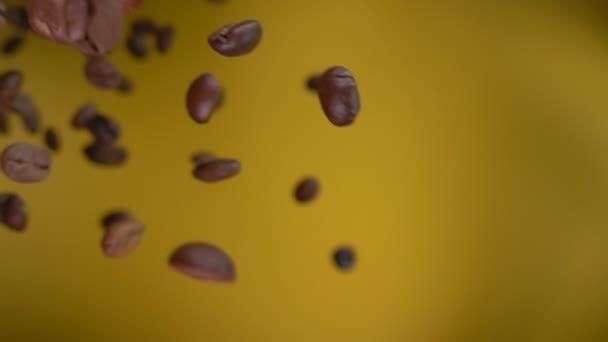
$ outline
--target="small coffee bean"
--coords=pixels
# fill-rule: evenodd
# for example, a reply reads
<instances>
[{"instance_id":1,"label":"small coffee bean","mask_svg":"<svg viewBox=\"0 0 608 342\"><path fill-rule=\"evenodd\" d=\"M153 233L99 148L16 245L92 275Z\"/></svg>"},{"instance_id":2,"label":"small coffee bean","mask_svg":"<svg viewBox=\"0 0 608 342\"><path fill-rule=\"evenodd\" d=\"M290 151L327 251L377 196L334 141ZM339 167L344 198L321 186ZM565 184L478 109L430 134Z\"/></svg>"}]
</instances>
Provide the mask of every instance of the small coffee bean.
<instances>
[{"instance_id":1,"label":"small coffee bean","mask_svg":"<svg viewBox=\"0 0 608 342\"><path fill-rule=\"evenodd\" d=\"M22 183L30 183L39 182L45 179L49 176L51 170L52 160L50 154L45 150L37 146L27 143L15 143L5 148L2 155L0 164L6 176L14 181Z\"/></svg>"},{"instance_id":2,"label":"small coffee bean","mask_svg":"<svg viewBox=\"0 0 608 342\"><path fill-rule=\"evenodd\" d=\"M157 25L156 24L152 19L148 18L141 18L133 22L132 27L132 32L137 35L143 36L144 37L149 34L155 34L158 29Z\"/></svg>"},{"instance_id":3,"label":"small coffee bean","mask_svg":"<svg viewBox=\"0 0 608 342\"><path fill-rule=\"evenodd\" d=\"M320 76L321 75L315 74L309 77L306 82L306 86L309 90L317 92L319 88Z\"/></svg>"},{"instance_id":4,"label":"small coffee bean","mask_svg":"<svg viewBox=\"0 0 608 342\"><path fill-rule=\"evenodd\" d=\"M206 152L198 152L193 155L192 160L193 161L195 165L204 165L216 159L215 156L210 153Z\"/></svg>"},{"instance_id":5,"label":"small coffee bean","mask_svg":"<svg viewBox=\"0 0 608 342\"><path fill-rule=\"evenodd\" d=\"M89 82L98 88L107 89L113 89L118 87L122 81L122 77L116 66L101 57L89 57L85 66L85 75Z\"/></svg>"},{"instance_id":6,"label":"small coffee bean","mask_svg":"<svg viewBox=\"0 0 608 342\"><path fill-rule=\"evenodd\" d=\"M320 80L318 93L321 105L324 112L329 121L336 126L346 126L352 124L355 120L360 110L360 99L359 94L355 80L350 71L343 67L331 67L322 76Z\"/></svg>"},{"instance_id":7,"label":"small coffee bean","mask_svg":"<svg viewBox=\"0 0 608 342\"><path fill-rule=\"evenodd\" d=\"M336 249L333 255L333 260L337 267L343 271L350 271L354 268L356 261L356 255L354 251L351 247L343 246Z\"/></svg>"},{"instance_id":8,"label":"small coffee bean","mask_svg":"<svg viewBox=\"0 0 608 342\"><path fill-rule=\"evenodd\" d=\"M249 20L236 24L230 24L222 27L208 37L208 42L212 49L224 56L229 57L234 57L244 55L249 53L255 49L261 40L262 36L262 26L257 20Z\"/></svg>"},{"instance_id":9,"label":"small coffee bean","mask_svg":"<svg viewBox=\"0 0 608 342\"><path fill-rule=\"evenodd\" d=\"M200 164L196 166L193 172L193 176L199 180L210 183L219 181L227 179L235 176L239 174L241 169L241 164L238 160L224 159L217 159L204 164Z\"/></svg>"},{"instance_id":10,"label":"small coffee bean","mask_svg":"<svg viewBox=\"0 0 608 342\"><path fill-rule=\"evenodd\" d=\"M224 251L217 247L207 243L199 242L195 242L182 245L174 251L170 257L169 262L170 266L177 271L197 280L221 283L233 282L236 278L236 268L231 258Z\"/></svg>"},{"instance_id":11,"label":"small coffee bean","mask_svg":"<svg viewBox=\"0 0 608 342\"><path fill-rule=\"evenodd\" d=\"M11 193L6 193L4 194L0 194L0 223L4 223L9 228L17 232L21 232L25 230L27 226L27 214L25 205L22 199L18 195Z\"/></svg>"},{"instance_id":12,"label":"small coffee bean","mask_svg":"<svg viewBox=\"0 0 608 342\"><path fill-rule=\"evenodd\" d=\"M26 8L22 6L17 7L9 7L6 13L8 22L20 29L25 30L29 30L30 26L28 18L28 14Z\"/></svg>"},{"instance_id":13,"label":"small coffee bean","mask_svg":"<svg viewBox=\"0 0 608 342\"><path fill-rule=\"evenodd\" d=\"M48 128L45 133L45 140L46 146L50 149L55 152L59 150L61 145L59 136L55 130L54 128Z\"/></svg>"},{"instance_id":14,"label":"small coffee bean","mask_svg":"<svg viewBox=\"0 0 608 342\"><path fill-rule=\"evenodd\" d=\"M21 72L14 70L10 70L1 74L0 75L0 108L5 107L9 107L12 103L15 98L19 93L23 82L23 75Z\"/></svg>"},{"instance_id":15,"label":"small coffee bean","mask_svg":"<svg viewBox=\"0 0 608 342\"><path fill-rule=\"evenodd\" d=\"M96 115L97 110L94 104L89 101L79 108L75 114L72 121L72 126L77 129L86 128L90 120L92 120Z\"/></svg>"},{"instance_id":16,"label":"small coffee bean","mask_svg":"<svg viewBox=\"0 0 608 342\"><path fill-rule=\"evenodd\" d=\"M125 211L115 211L108 214L102 218L102 226L106 229L118 222L129 218L129 213Z\"/></svg>"},{"instance_id":17,"label":"small coffee bean","mask_svg":"<svg viewBox=\"0 0 608 342\"><path fill-rule=\"evenodd\" d=\"M4 55L12 55L16 53L22 47L25 40L23 35L13 35L5 40L4 45L3 43L2 51Z\"/></svg>"},{"instance_id":18,"label":"small coffee bean","mask_svg":"<svg viewBox=\"0 0 608 342\"><path fill-rule=\"evenodd\" d=\"M5 134L9 132L9 125L8 121L7 114L1 111L0 112L0 133L1 133Z\"/></svg>"},{"instance_id":19,"label":"small coffee bean","mask_svg":"<svg viewBox=\"0 0 608 342\"><path fill-rule=\"evenodd\" d=\"M168 52L173 45L175 37L175 29L171 26L166 26L159 29L156 34L156 45L157 51L163 54Z\"/></svg>"},{"instance_id":20,"label":"small coffee bean","mask_svg":"<svg viewBox=\"0 0 608 342\"><path fill-rule=\"evenodd\" d=\"M118 220L107 226L101 243L103 252L107 257L114 258L124 257L126 256L136 249L140 242L145 229L144 224L130 216L126 216L125 218Z\"/></svg>"},{"instance_id":21,"label":"small coffee bean","mask_svg":"<svg viewBox=\"0 0 608 342\"><path fill-rule=\"evenodd\" d=\"M131 81L130 80L123 77L123 78L120 84L117 88L117 89L120 93L127 94L131 93L133 90L133 85Z\"/></svg>"},{"instance_id":22,"label":"small coffee bean","mask_svg":"<svg viewBox=\"0 0 608 342\"><path fill-rule=\"evenodd\" d=\"M222 97L222 89L218 81L214 77L213 75L206 73L195 79L191 84L187 93L186 100L186 104L189 115L196 123L205 123L209 121L213 112L216 108Z\"/></svg>"},{"instance_id":23,"label":"small coffee bean","mask_svg":"<svg viewBox=\"0 0 608 342\"><path fill-rule=\"evenodd\" d=\"M33 100L28 94L24 92L20 92L14 99L10 107L10 109L21 117L24 125L27 130L31 133L36 133L40 126L40 113L37 106Z\"/></svg>"},{"instance_id":24,"label":"small coffee bean","mask_svg":"<svg viewBox=\"0 0 608 342\"><path fill-rule=\"evenodd\" d=\"M297 186L294 193L295 197L298 202L303 203L309 202L315 199L320 191L320 185L319 181L315 178L307 178L302 180Z\"/></svg>"},{"instance_id":25,"label":"small coffee bean","mask_svg":"<svg viewBox=\"0 0 608 342\"><path fill-rule=\"evenodd\" d=\"M127 40L127 47L132 56L138 59L144 59L148 54L148 48L145 35L142 34L132 33Z\"/></svg>"},{"instance_id":26,"label":"small coffee bean","mask_svg":"<svg viewBox=\"0 0 608 342\"><path fill-rule=\"evenodd\" d=\"M103 144L98 143L94 143L85 148L85 154L89 160L97 164L105 165L110 166L118 166L122 164L127 160L128 156L127 150L121 147L113 145Z\"/></svg>"},{"instance_id":27,"label":"small coffee bean","mask_svg":"<svg viewBox=\"0 0 608 342\"><path fill-rule=\"evenodd\" d=\"M87 123L87 127L88 129L94 137L97 143L102 144L107 144L112 143L119 139L121 134L121 129L118 123L107 117L103 115L99 114L90 119Z\"/></svg>"}]
</instances>

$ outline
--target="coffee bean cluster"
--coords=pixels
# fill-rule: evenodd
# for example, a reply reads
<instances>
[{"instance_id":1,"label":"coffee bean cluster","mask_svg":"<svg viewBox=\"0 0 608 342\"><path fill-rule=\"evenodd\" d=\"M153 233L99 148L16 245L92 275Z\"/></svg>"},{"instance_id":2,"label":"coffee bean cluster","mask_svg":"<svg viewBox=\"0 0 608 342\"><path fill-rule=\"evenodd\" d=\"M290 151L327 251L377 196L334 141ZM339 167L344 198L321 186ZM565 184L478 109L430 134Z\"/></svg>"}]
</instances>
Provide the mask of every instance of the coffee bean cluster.
<instances>
[{"instance_id":1,"label":"coffee bean cluster","mask_svg":"<svg viewBox=\"0 0 608 342\"><path fill-rule=\"evenodd\" d=\"M125 20L125 14L134 10L141 4L141 0L29 0L26 8L8 8L0 1L0 30L8 23L20 29L20 34L7 38L2 50L5 55L14 54L22 45L26 33L32 31L47 39L76 48L85 56L84 77L91 85L102 90L117 90L128 94L134 86L115 65L103 58L118 47ZM351 71L342 66L331 66L322 73L309 75L304 84L310 90L318 94L321 109L331 124L341 127L353 125L360 111L360 97L355 79ZM84 103L77 108L71 122L72 128L90 133L92 140L83 150L83 156L96 165L112 167L119 167L128 161L128 150L119 143L122 132L119 122L101 112L94 103ZM16 143L3 148L0 165L5 176L14 182L29 183L40 182L50 176L53 162L49 151L58 152L61 146L60 136L54 128L47 127L43 138L48 150L30 143ZM236 267L230 256L220 248L205 242L190 242L177 247L169 258L169 265L183 274L199 280L225 283L236 280ZM18 70L0 70L0 134L9 134L7 115L13 113L21 117L25 130L37 134L40 124L40 112L31 96L24 91L24 75ZM118 209L104 214L100 222L104 232L101 240L101 248L104 255L111 258L125 257L135 250L142 240L146 225L126 210ZM207 36L208 46L222 56L232 58L250 54L259 46L263 35L262 25L257 19L225 24ZM185 110L195 124L209 124L214 113L224 100L224 86L212 73L206 72L194 78L185 92ZM151 40L160 55L169 54L177 34L173 26L160 24L149 18L140 18L133 21L124 46L133 57L140 60L149 56ZM192 176L201 182L214 183L238 176L241 171L241 163L237 158L221 156L205 151L194 154ZM0 223L15 231L24 231L28 226L26 205L19 195L11 192L0 192ZM292 193L296 203L311 204L321 193L321 184L317 177L307 176L297 181ZM349 246L339 246L330 254L335 266L345 271L353 270L356 259L355 250Z\"/></svg>"}]
</instances>

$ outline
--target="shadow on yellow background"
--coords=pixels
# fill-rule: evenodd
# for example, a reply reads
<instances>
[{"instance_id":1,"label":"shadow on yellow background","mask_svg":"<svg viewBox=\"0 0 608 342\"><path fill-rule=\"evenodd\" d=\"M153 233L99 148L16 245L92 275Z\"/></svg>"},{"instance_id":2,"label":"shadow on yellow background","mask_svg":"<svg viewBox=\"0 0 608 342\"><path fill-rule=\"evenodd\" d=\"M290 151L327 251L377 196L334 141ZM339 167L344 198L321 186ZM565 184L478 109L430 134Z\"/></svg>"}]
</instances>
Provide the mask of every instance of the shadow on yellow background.
<instances>
[{"instance_id":1,"label":"shadow on yellow background","mask_svg":"<svg viewBox=\"0 0 608 342\"><path fill-rule=\"evenodd\" d=\"M28 35L25 48L14 57L0 56L0 71L17 67L26 73L24 89L33 95L44 115L43 125L58 128L65 148L55 156L53 174L45 183L23 186L0 176L0 190L21 193L30 210L30 227L24 235L0 229L0 341L519 341L606 341L608 305L608 137L608 45L606 35L580 5L457 4L448 1L360 0L230 1L224 5L193 1L148 1L131 18L147 16L177 26L177 41L169 56L152 55L144 62L136 62L122 48L109 57L135 82L135 92L128 96L92 88L83 77L84 58L74 50ZM322 114L317 98L303 88L306 77L338 63L352 70L360 86L362 113L353 127L334 128ZM82 149L90 140L89 134L71 129L69 122L76 108L89 100L121 123L124 133L121 143L129 148L130 161L120 169L97 168L83 157ZM197 282L170 270L166 260L175 247L187 241L209 241L231 253L237 265L238 281L229 287ZM127 208L148 225L141 247L127 259L111 260L102 256L100 216L113 208ZM246 57L230 59L217 55L206 44L207 35L222 24L255 18L263 23L265 35L258 49ZM226 103L208 125L195 125L185 113L184 95L191 80L203 72L213 72L226 88ZM190 154L207 149L221 156L241 158L244 172L234 179L209 186L191 178ZM322 196L311 206L297 206L290 195L297 179L314 174L322 181ZM333 247L345 243L356 246L359 261L353 274L339 273L329 260ZM42 135L30 136L12 119L13 135L0 137L1 148L15 141L42 142Z\"/></svg>"}]
</instances>

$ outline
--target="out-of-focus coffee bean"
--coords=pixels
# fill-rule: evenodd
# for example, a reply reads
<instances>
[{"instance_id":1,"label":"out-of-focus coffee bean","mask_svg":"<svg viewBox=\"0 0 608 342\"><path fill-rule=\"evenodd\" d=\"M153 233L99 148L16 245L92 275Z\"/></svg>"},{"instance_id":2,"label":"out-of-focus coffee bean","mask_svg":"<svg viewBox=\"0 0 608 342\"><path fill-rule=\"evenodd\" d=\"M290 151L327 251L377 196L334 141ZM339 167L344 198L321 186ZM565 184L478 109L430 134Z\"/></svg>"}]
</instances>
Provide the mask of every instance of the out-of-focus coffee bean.
<instances>
[{"instance_id":1,"label":"out-of-focus coffee bean","mask_svg":"<svg viewBox=\"0 0 608 342\"><path fill-rule=\"evenodd\" d=\"M309 202L315 199L320 191L320 185L319 181L315 178L310 177L300 181L295 190L294 194L297 201L303 203Z\"/></svg>"},{"instance_id":2,"label":"out-of-focus coffee bean","mask_svg":"<svg viewBox=\"0 0 608 342\"><path fill-rule=\"evenodd\" d=\"M32 183L41 181L45 179L49 176L51 170L52 160L50 154L45 150L37 146L27 143L17 143L7 146L2 153L0 164L5 175L14 181L22 183Z\"/></svg>"},{"instance_id":3,"label":"out-of-focus coffee bean","mask_svg":"<svg viewBox=\"0 0 608 342\"><path fill-rule=\"evenodd\" d=\"M329 121L336 126L346 126L352 124L355 120L360 110L360 98L355 79L349 70L343 67L337 66L329 68L321 77L318 92L321 105L324 112Z\"/></svg>"},{"instance_id":4,"label":"out-of-focus coffee bean","mask_svg":"<svg viewBox=\"0 0 608 342\"><path fill-rule=\"evenodd\" d=\"M124 94L128 94L132 92L133 88L133 86L132 82L128 79L123 77L120 84L117 88L118 91Z\"/></svg>"},{"instance_id":5,"label":"out-of-focus coffee bean","mask_svg":"<svg viewBox=\"0 0 608 342\"><path fill-rule=\"evenodd\" d=\"M36 133L40 126L40 113L33 99L26 93L22 91L15 97L10 107L12 111L21 116L24 125L27 130L31 133Z\"/></svg>"},{"instance_id":6,"label":"out-of-focus coffee bean","mask_svg":"<svg viewBox=\"0 0 608 342\"><path fill-rule=\"evenodd\" d=\"M30 26L28 18L28 13L25 7L21 6L16 7L9 7L6 12L8 22L20 29L25 30L29 30Z\"/></svg>"},{"instance_id":7,"label":"out-of-focus coffee bean","mask_svg":"<svg viewBox=\"0 0 608 342\"><path fill-rule=\"evenodd\" d=\"M210 183L219 181L233 177L239 174L241 170L241 164L238 160L228 159L216 159L204 164L200 164L196 166L193 172L193 176L199 180Z\"/></svg>"},{"instance_id":8,"label":"out-of-focus coffee bean","mask_svg":"<svg viewBox=\"0 0 608 342\"><path fill-rule=\"evenodd\" d=\"M148 54L148 46L146 41L146 37L142 34L132 33L127 40L127 46L128 50L132 56L136 58L141 59L145 58Z\"/></svg>"},{"instance_id":9,"label":"out-of-focus coffee bean","mask_svg":"<svg viewBox=\"0 0 608 342\"><path fill-rule=\"evenodd\" d=\"M85 148L85 154L89 160L97 164L105 165L110 166L118 166L122 164L127 161L128 155L127 150L121 147L113 145L107 144L93 143Z\"/></svg>"},{"instance_id":10,"label":"out-of-focus coffee bean","mask_svg":"<svg viewBox=\"0 0 608 342\"><path fill-rule=\"evenodd\" d=\"M116 66L101 57L89 57L85 66L85 75L89 82L98 88L107 89L114 89L118 87L122 80L122 76Z\"/></svg>"},{"instance_id":11,"label":"out-of-focus coffee bean","mask_svg":"<svg viewBox=\"0 0 608 342\"><path fill-rule=\"evenodd\" d=\"M208 42L212 49L224 56L229 57L241 56L249 53L255 49L261 40L262 36L262 26L257 20L249 20L236 24L232 24L226 25L219 29L208 37Z\"/></svg>"},{"instance_id":12,"label":"out-of-focus coffee bean","mask_svg":"<svg viewBox=\"0 0 608 342\"><path fill-rule=\"evenodd\" d=\"M156 34L156 45L157 51L163 54L168 52L173 45L175 37L175 29L171 26L160 27Z\"/></svg>"},{"instance_id":13,"label":"out-of-focus coffee bean","mask_svg":"<svg viewBox=\"0 0 608 342\"><path fill-rule=\"evenodd\" d=\"M354 250L350 247L344 246L338 248L334 251L333 260L337 267L343 271L350 271L354 268L356 261L356 255Z\"/></svg>"},{"instance_id":14,"label":"out-of-focus coffee bean","mask_svg":"<svg viewBox=\"0 0 608 342\"><path fill-rule=\"evenodd\" d=\"M46 129L45 136L45 143L48 148L55 152L59 150L61 145L61 144L59 136L54 128L51 127Z\"/></svg>"},{"instance_id":15,"label":"out-of-focus coffee bean","mask_svg":"<svg viewBox=\"0 0 608 342\"><path fill-rule=\"evenodd\" d=\"M1 111L0 112L0 133L4 134L8 133L9 129L9 125L7 115L5 112Z\"/></svg>"},{"instance_id":16,"label":"out-of-focus coffee bean","mask_svg":"<svg viewBox=\"0 0 608 342\"><path fill-rule=\"evenodd\" d=\"M0 108L6 107L10 107L10 106L17 95L19 94L23 80L23 75L21 72L14 70L10 70L1 74L0 75Z\"/></svg>"},{"instance_id":17,"label":"out-of-focus coffee bean","mask_svg":"<svg viewBox=\"0 0 608 342\"><path fill-rule=\"evenodd\" d=\"M310 76L309 77L306 82L306 86L309 90L317 92L319 88L320 76L321 75L315 74Z\"/></svg>"},{"instance_id":18,"label":"out-of-focus coffee bean","mask_svg":"<svg viewBox=\"0 0 608 342\"><path fill-rule=\"evenodd\" d=\"M128 219L130 214L126 211L118 210L120 211L114 211L108 214L102 218L102 226L106 229L110 227L112 225L118 222L123 220Z\"/></svg>"},{"instance_id":19,"label":"out-of-focus coffee bean","mask_svg":"<svg viewBox=\"0 0 608 342\"><path fill-rule=\"evenodd\" d=\"M126 13L132 12L138 8L142 3L144 1L140 0L121 0L123 9Z\"/></svg>"},{"instance_id":20,"label":"out-of-focus coffee bean","mask_svg":"<svg viewBox=\"0 0 608 342\"><path fill-rule=\"evenodd\" d=\"M204 242L194 242L185 244L176 249L170 257L169 262L170 266L177 271L198 280L221 283L232 282L236 280L236 268L232 260L229 255L218 247Z\"/></svg>"},{"instance_id":21,"label":"out-of-focus coffee bean","mask_svg":"<svg viewBox=\"0 0 608 342\"><path fill-rule=\"evenodd\" d=\"M2 47L2 51L4 55L12 55L19 51L25 41L25 39L23 35L17 34L19 35L14 35L6 39Z\"/></svg>"},{"instance_id":22,"label":"out-of-focus coffee bean","mask_svg":"<svg viewBox=\"0 0 608 342\"><path fill-rule=\"evenodd\" d=\"M25 205L22 199L17 194L11 193L0 194L0 223L4 224L9 228L17 232L21 232L25 230L27 226L27 214Z\"/></svg>"},{"instance_id":23,"label":"out-of-focus coffee bean","mask_svg":"<svg viewBox=\"0 0 608 342\"><path fill-rule=\"evenodd\" d=\"M187 93L186 100L186 105L190 116L196 123L205 123L209 121L213 112L216 108L222 96L223 91L221 86L214 76L208 73L205 73L192 82Z\"/></svg>"},{"instance_id":24,"label":"out-of-focus coffee bean","mask_svg":"<svg viewBox=\"0 0 608 342\"><path fill-rule=\"evenodd\" d=\"M143 232L144 234L145 227L143 223L129 215L126 215L126 217L116 220L106 227L104 236L103 236L101 245L104 253L107 257L114 258L124 257L134 251L140 243Z\"/></svg>"},{"instance_id":25,"label":"out-of-focus coffee bean","mask_svg":"<svg viewBox=\"0 0 608 342\"><path fill-rule=\"evenodd\" d=\"M132 27L132 32L135 34L140 35L144 37L149 34L155 34L158 29L157 25L152 19L148 18L141 18L133 22Z\"/></svg>"},{"instance_id":26,"label":"out-of-focus coffee bean","mask_svg":"<svg viewBox=\"0 0 608 342\"><path fill-rule=\"evenodd\" d=\"M87 122L87 128L95 138L96 142L102 144L107 144L112 143L119 139L121 134L121 129L119 124L111 119L103 115L98 114L91 119Z\"/></svg>"},{"instance_id":27,"label":"out-of-focus coffee bean","mask_svg":"<svg viewBox=\"0 0 608 342\"><path fill-rule=\"evenodd\" d=\"M86 128L90 120L92 120L96 115L96 111L97 111L96 107L93 103L89 102L79 108L75 114L72 121L72 126L77 129Z\"/></svg>"},{"instance_id":28,"label":"out-of-focus coffee bean","mask_svg":"<svg viewBox=\"0 0 608 342\"><path fill-rule=\"evenodd\" d=\"M193 155L192 160L196 166L206 164L216 159L214 155L208 152L198 152Z\"/></svg>"}]
</instances>

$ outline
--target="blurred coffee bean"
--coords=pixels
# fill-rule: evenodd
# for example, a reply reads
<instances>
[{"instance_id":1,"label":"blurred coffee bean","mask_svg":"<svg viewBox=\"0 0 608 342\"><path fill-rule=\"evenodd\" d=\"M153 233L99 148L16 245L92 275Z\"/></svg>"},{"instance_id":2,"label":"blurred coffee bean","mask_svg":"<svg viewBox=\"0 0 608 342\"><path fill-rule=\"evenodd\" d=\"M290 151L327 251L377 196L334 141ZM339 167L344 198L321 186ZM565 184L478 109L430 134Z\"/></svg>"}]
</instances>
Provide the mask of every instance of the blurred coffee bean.
<instances>
[{"instance_id":1,"label":"blurred coffee bean","mask_svg":"<svg viewBox=\"0 0 608 342\"><path fill-rule=\"evenodd\" d=\"M306 82L306 86L309 90L317 92L319 88L320 76L321 75L315 74L309 77Z\"/></svg>"},{"instance_id":2,"label":"blurred coffee bean","mask_svg":"<svg viewBox=\"0 0 608 342\"><path fill-rule=\"evenodd\" d=\"M117 219L106 227L104 236L103 236L101 245L104 253L107 257L114 258L124 257L126 256L136 249L140 242L145 229L144 224L129 215L127 215L121 219Z\"/></svg>"},{"instance_id":3,"label":"blurred coffee bean","mask_svg":"<svg viewBox=\"0 0 608 342\"><path fill-rule=\"evenodd\" d=\"M5 175L14 181L22 183L32 183L41 181L45 179L49 176L51 170L52 160L50 154L45 150L37 146L27 143L17 143L7 146L2 153L0 164Z\"/></svg>"},{"instance_id":4,"label":"blurred coffee bean","mask_svg":"<svg viewBox=\"0 0 608 342\"><path fill-rule=\"evenodd\" d=\"M319 181L315 178L307 178L301 181L297 186L294 194L297 201L303 203L309 202L315 199L320 191L320 185Z\"/></svg>"},{"instance_id":5,"label":"blurred coffee bean","mask_svg":"<svg viewBox=\"0 0 608 342\"><path fill-rule=\"evenodd\" d=\"M235 176L239 174L241 169L241 164L238 160L226 159L216 159L204 164L198 164L193 171L193 176L199 180L210 183L227 179Z\"/></svg>"},{"instance_id":6,"label":"blurred coffee bean","mask_svg":"<svg viewBox=\"0 0 608 342\"><path fill-rule=\"evenodd\" d=\"M17 28L24 30L29 30L30 26L28 17L28 13L25 7L21 6L16 7L9 7L6 12L7 16L7 21Z\"/></svg>"},{"instance_id":7,"label":"blurred coffee bean","mask_svg":"<svg viewBox=\"0 0 608 342\"><path fill-rule=\"evenodd\" d=\"M2 53L5 55L12 55L16 53L22 47L25 40L23 35L21 35L17 34L10 37L5 40L4 43L2 47Z\"/></svg>"},{"instance_id":8,"label":"blurred coffee bean","mask_svg":"<svg viewBox=\"0 0 608 342\"><path fill-rule=\"evenodd\" d=\"M133 86L132 82L128 79L123 77L120 84L117 88L118 91L124 94L128 94L132 92L133 88Z\"/></svg>"},{"instance_id":9,"label":"blurred coffee bean","mask_svg":"<svg viewBox=\"0 0 608 342\"><path fill-rule=\"evenodd\" d=\"M175 37L175 29L171 26L160 27L156 34L156 45L157 51L163 54L168 52L173 45Z\"/></svg>"},{"instance_id":10,"label":"blurred coffee bean","mask_svg":"<svg viewBox=\"0 0 608 342\"><path fill-rule=\"evenodd\" d=\"M19 94L23 80L23 75L21 72L14 70L10 70L0 74L0 108L6 107L10 107L10 106L17 95Z\"/></svg>"},{"instance_id":11,"label":"blurred coffee bean","mask_svg":"<svg viewBox=\"0 0 608 342\"><path fill-rule=\"evenodd\" d=\"M152 19L148 18L141 18L134 21L131 28L132 29L132 33L143 36L144 37L149 34L151 34L149 35L155 34L158 29L157 25L156 24Z\"/></svg>"},{"instance_id":12,"label":"blurred coffee bean","mask_svg":"<svg viewBox=\"0 0 608 342\"><path fill-rule=\"evenodd\" d=\"M230 24L222 27L208 37L208 42L212 49L224 56L229 57L241 56L249 53L254 50L261 40L262 36L262 26L257 20L249 20L236 24Z\"/></svg>"},{"instance_id":13,"label":"blurred coffee bean","mask_svg":"<svg viewBox=\"0 0 608 342\"><path fill-rule=\"evenodd\" d=\"M45 133L45 143L47 147L51 150L55 152L59 150L61 145L59 136L55 130L54 128L47 128L46 132Z\"/></svg>"},{"instance_id":14,"label":"blurred coffee bean","mask_svg":"<svg viewBox=\"0 0 608 342\"><path fill-rule=\"evenodd\" d=\"M106 229L110 227L112 225L118 222L129 218L129 213L125 211L115 211L108 214L102 218L102 226Z\"/></svg>"},{"instance_id":15,"label":"blurred coffee bean","mask_svg":"<svg viewBox=\"0 0 608 342\"><path fill-rule=\"evenodd\" d=\"M14 99L11 104L10 109L21 117L24 125L27 130L31 133L36 133L40 126L40 113L37 106L33 100L28 94L24 92L20 92Z\"/></svg>"},{"instance_id":16,"label":"blurred coffee bean","mask_svg":"<svg viewBox=\"0 0 608 342\"><path fill-rule=\"evenodd\" d=\"M194 80L191 84L187 93L186 100L187 109L190 116L196 123L205 123L209 121L213 112L216 108L222 96L223 91L218 81L214 77L213 75L206 73Z\"/></svg>"},{"instance_id":17,"label":"blurred coffee bean","mask_svg":"<svg viewBox=\"0 0 608 342\"><path fill-rule=\"evenodd\" d=\"M333 255L333 260L337 267L344 271L350 271L354 268L356 261L356 255L354 251L351 247L343 246L336 249Z\"/></svg>"},{"instance_id":18,"label":"blurred coffee bean","mask_svg":"<svg viewBox=\"0 0 608 342\"><path fill-rule=\"evenodd\" d=\"M128 50L132 56L136 58L141 59L145 58L148 54L148 47L145 35L142 34L132 33L127 40L127 46Z\"/></svg>"},{"instance_id":19,"label":"blurred coffee bean","mask_svg":"<svg viewBox=\"0 0 608 342\"><path fill-rule=\"evenodd\" d=\"M85 76L90 83L99 88L106 89L114 89L118 87L122 81L122 77L118 69L111 63L101 57L89 57L85 66Z\"/></svg>"},{"instance_id":20,"label":"blurred coffee bean","mask_svg":"<svg viewBox=\"0 0 608 342\"><path fill-rule=\"evenodd\" d=\"M185 244L176 249L170 257L169 262L170 266L177 271L198 280L222 283L235 281L236 277L236 269L234 264L230 257L224 251L217 247L207 243L199 242L194 242Z\"/></svg>"},{"instance_id":21,"label":"blurred coffee bean","mask_svg":"<svg viewBox=\"0 0 608 342\"><path fill-rule=\"evenodd\" d=\"M13 231L21 232L25 230L27 226L27 214L25 205L22 199L17 194L11 193L0 194L0 223L4 224Z\"/></svg>"},{"instance_id":22,"label":"blurred coffee bean","mask_svg":"<svg viewBox=\"0 0 608 342\"><path fill-rule=\"evenodd\" d=\"M343 67L338 66L330 68L321 76L318 93L321 105L324 112L329 121L336 126L346 126L352 124L355 120L360 110L360 99L358 89L354 78L350 71Z\"/></svg>"},{"instance_id":23,"label":"blurred coffee bean","mask_svg":"<svg viewBox=\"0 0 608 342\"><path fill-rule=\"evenodd\" d=\"M118 166L126 162L128 155L127 150L121 147L113 145L107 144L93 143L85 148L85 154L89 160L97 164L105 165L110 166Z\"/></svg>"},{"instance_id":24,"label":"blurred coffee bean","mask_svg":"<svg viewBox=\"0 0 608 342\"><path fill-rule=\"evenodd\" d=\"M78 109L73 118L72 122L72 126L77 129L86 128L90 120L92 120L96 115L97 110L94 104L90 102L88 102Z\"/></svg>"},{"instance_id":25,"label":"blurred coffee bean","mask_svg":"<svg viewBox=\"0 0 608 342\"><path fill-rule=\"evenodd\" d=\"M1 111L0 112L0 133L5 134L7 134L9 131L9 127L7 114L5 112Z\"/></svg>"},{"instance_id":26,"label":"blurred coffee bean","mask_svg":"<svg viewBox=\"0 0 608 342\"><path fill-rule=\"evenodd\" d=\"M192 160L196 166L201 165L203 165L215 160L215 156L210 153L206 152L198 152L193 155Z\"/></svg>"},{"instance_id":27,"label":"blurred coffee bean","mask_svg":"<svg viewBox=\"0 0 608 342\"><path fill-rule=\"evenodd\" d=\"M103 115L99 114L90 119L87 123L87 128L91 133L94 137L97 143L103 144L107 144L112 143L119 139L121 134L121 129L118 123L107 117Z\"/></svg>"}]
</instances>

